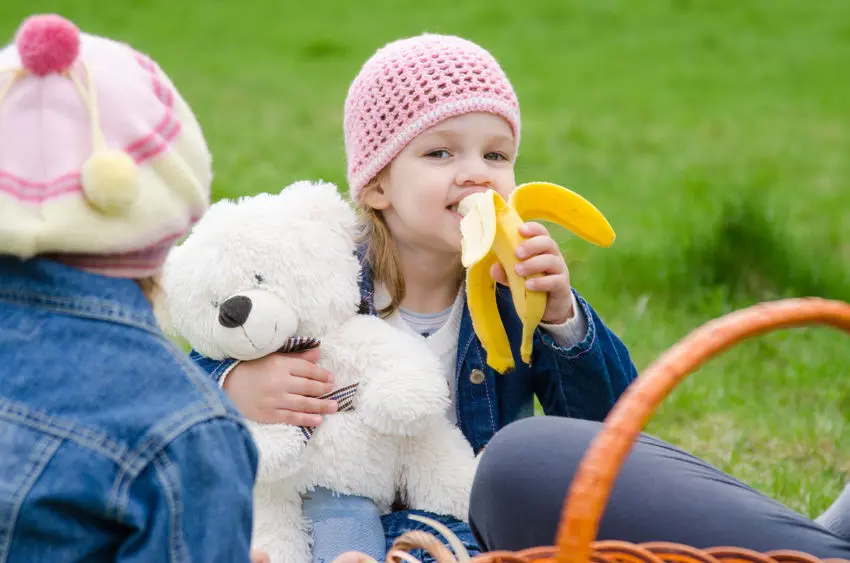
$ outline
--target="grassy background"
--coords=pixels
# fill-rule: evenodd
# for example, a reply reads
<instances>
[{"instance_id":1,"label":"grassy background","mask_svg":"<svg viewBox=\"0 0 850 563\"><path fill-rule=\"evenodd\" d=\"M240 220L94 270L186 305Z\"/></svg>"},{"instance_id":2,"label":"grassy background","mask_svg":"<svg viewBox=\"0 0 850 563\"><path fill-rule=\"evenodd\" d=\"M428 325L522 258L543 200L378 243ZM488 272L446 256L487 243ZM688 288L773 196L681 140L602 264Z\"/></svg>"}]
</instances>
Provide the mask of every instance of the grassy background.
<instances>
[{"instance_id":1,"label":"grassy background","mask_svg":"<svg viewBox=\"0 0 850 563\"><path fill-rule=\"evenodd\" d=\"M175 0L35 0L0 4L0 31L10 37L27 12L56 11L74 19L84 30L120 37L153 56L172 77L201 119L215 156L217 197L279 189L292 180L318 177L344 184L341 111L348 84L366 58L386 41L428 30L467 36L493 51L511 77L523 105L524 132L517 180L546 179L576 188L607 213L619 236L612 249L597 249L557 231L570 258L573 282L629 346L639 369L703 321L766 298L811 294L850 299L847 262L850 257L850 80L850 28L846 0L797 1L679 0L613 1L515 0L402 2L394 0L271 1ZM821 327L771 334L738 346L710 363L678 387L651 422L650 430L691 450L808 515L822 511L850 476L850 349L845 336Z\"/></svg>"}]
</instances>

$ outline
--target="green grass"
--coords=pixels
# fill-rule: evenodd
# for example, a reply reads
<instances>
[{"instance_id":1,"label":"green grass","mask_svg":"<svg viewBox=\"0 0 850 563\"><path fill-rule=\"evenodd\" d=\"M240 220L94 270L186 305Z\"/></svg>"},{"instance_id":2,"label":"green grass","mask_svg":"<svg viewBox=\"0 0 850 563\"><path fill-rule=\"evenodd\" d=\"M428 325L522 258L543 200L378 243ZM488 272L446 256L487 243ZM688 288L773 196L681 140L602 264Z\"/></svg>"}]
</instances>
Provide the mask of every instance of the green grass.
<instances>
[{"instance_id":1,"label":"green grass","mask_svg":"<svg viewBox=\"0 0 850 563\"><path fill-rule=\"evenodd\" d=\"M546 179L579 189L605 212L619 234L614 248L597 249L557 231L570 258L573 282L628 345L639 369L704 321L764 299L809 294L850 299L850 189L850 28L846 0L796 1L787 0L569 1L565 0L401 3L394 0L351 2L148 0L31 2L31 10L61 11L87 30L122 37L157 58L193 106L206 131L215 156L217 197L279 189L295 179L322 178L344 184L341 109L349 82L367 56L386 41L426 30L464 35L485 45L500 59L516 87L523 106L523 136L517 180ZM820 327L770 334L742 344L715 359L678 387L650 423L650 430L685 447L804 513L815 514L824 509L850 475L850 347L844 335ZM0 5L0 31L10 36L25 13L23 1Z\"/></svg>"}]
</instances>

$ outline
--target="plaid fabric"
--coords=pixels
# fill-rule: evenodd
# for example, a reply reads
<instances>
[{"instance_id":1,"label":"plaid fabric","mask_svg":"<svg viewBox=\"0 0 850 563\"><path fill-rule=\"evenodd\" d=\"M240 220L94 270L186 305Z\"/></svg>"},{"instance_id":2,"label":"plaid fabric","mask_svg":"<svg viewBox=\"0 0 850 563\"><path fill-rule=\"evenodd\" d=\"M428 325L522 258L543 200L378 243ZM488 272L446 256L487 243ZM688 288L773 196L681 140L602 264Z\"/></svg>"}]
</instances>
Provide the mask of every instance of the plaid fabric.
<instances>
[{"instance_id":1,"label":"plaid fabric","mask_svg":"<svg viewBox=\"0 0 850 563\"><path fill-rule=\"evenodd\" d=\"M342 387L320 396L319 399L329 399L338 401L338 412L344 412L353 410L353 401L357 391L358 384L355 383ZM297 353L316 348L321 344L318 339L306 337L290 337L278 351L280 353ZM314 431L313 427L300 426L305 442L310 440Z\"/></svg>"},{"instance_id":2,"label":"plaid fabric","mask_svg":"<svg viewBox=\"0 0 850 563\"><path fill-rule=\"evenodd\" d=\"M316 348L320 345L320 341L318 339L307 337L290 337L277 352L280 353L296 353L305 351Z\"/></svg>"},{"instance_id":3,"label":"plaid fabric","mask_svg":"<svg viewBox=\"0 0 850 563\"><path fill-rule=\"evenodd\" d=\"M321 396L318 398L336 400L338 403L338 412L353 411L353 402L357 391L358 383L353 383L332 391ZM315 429L312 427L300 426L306 442L310 440Z\"/></svg>"}]
</instances>

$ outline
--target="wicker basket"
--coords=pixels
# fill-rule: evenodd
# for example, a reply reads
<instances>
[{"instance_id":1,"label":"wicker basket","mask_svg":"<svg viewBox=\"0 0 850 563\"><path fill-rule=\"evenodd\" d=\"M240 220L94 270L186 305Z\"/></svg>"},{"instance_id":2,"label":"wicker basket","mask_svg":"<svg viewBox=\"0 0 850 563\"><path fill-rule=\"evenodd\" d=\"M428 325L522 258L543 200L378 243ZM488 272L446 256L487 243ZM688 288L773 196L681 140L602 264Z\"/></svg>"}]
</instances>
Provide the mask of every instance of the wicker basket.
<instances>
[{"instance_id":1,"label":"wicker basket","mask_svg":"<svg viewBox=\"0 0 850 563\"><path fill-rule=\"evenodd\" d=\"M603 429L590 446L576 473L564 505L555 546L538 547L516 552L490 552L468 559L469 563L754 563L794 562L821 563L820 559L801 552L785 550L762 553L732 546L698 549L685 545L661 542L638 544L619 541L594 541L604 507L607 503L617 475L634 442L656 409L678 383L709 359L745 339L774 330L816 324L827 325L850 332L850 304L816 298L800 298L760 303L713 320L696 329L658 358L626 391L606 418ZM408 552L415 548L424 548L440 563L457 563L458 559L435 537L425 532L408 532L398 538L388 556L388 562L416 561Z\"/></svg>"}]
</instances>

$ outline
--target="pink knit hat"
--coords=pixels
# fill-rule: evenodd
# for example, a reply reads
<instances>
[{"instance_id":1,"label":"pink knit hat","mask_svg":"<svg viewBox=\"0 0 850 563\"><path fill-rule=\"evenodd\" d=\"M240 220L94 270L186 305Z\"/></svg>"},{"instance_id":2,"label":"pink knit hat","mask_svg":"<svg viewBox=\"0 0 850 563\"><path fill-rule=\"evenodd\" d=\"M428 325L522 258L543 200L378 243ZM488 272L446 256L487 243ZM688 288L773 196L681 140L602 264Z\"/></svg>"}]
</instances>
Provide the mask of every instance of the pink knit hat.
<instances>
[{"instance_id":1,"label":"pink knit hat","mask_svg":"<svg viewBox=\"0 0 850 563\"><path fill-rule=\"evenodd\" d=\"M424 34L390 43L378 50L364 65L350 87L345 104L344 131L348 167L347 172L350 193L356 201L361 190L419 134L447 118L471 112L491 112L505 118L511 126L518 146L520 135L520 116L518 100L511 84L495 58L482 47L460 37L432 34Z\"/></svg>"},{"instance_id":2,"label":"pink knit hat","mask_svg":"<svg viewBox=\"0 0 850 563\"><path fill-rule=\"evenodd\" d=\"M0 50L0 254L28 258L39 255L51 257L77 267L105 275L141 278L157 273L167 253L208 207L212 177L211 158L203 134L191 110L156 63L126 44L80 32L71 22L54 14L29 17L20 27L14 43Z\"/></svg>"}]
</instances>

